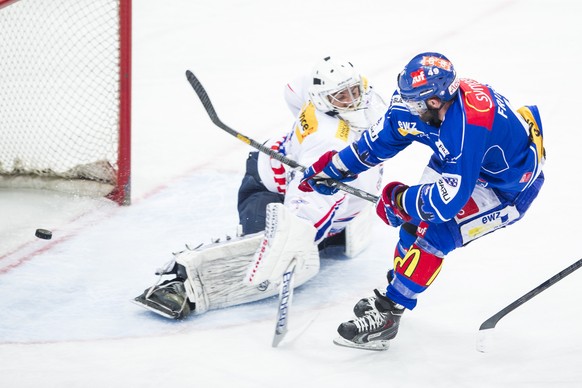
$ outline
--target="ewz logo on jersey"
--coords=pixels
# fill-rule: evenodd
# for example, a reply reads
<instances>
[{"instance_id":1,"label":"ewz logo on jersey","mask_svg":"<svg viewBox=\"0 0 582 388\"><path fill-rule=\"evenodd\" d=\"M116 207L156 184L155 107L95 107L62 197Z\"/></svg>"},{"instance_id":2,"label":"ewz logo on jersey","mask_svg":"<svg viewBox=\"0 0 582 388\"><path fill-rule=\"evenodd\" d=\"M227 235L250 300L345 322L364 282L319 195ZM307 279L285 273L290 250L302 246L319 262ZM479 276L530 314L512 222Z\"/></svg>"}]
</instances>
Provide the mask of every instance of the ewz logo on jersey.
<instances>
[{"instance_id":1,"label":"ewz logo on jersey","mask_svg":"<svg viewBox=\"0 0 582 388\"><path fill-rule=\"evenodd\" d=\"M501 211L497 211L495 212L487 215L483 217L482 218L482 223L485 224L495 221L499 219L500 220L502 224L507 222L509 218L508 214L501 214Z\"/></svg>"},{"instance_id":2,"label":"ewz logo on jersey","mask_svg":"<svg viewBox=\"0 0 582 388\"><path fill-rule=\"evenodd\" d=\"M413 122L410 122L398 121L398 132L403 136L412 135L414 136L425 137L429 138L429 136L423 132L417 129L416 126L417 123Z\"/></svg>"},{"instance_id":3,"label":"ewz logo on jersey","mask_svg":"<svg viewBox=\"0 0 582 388\"><path fill-rule=\"evenodd\" d=\"M463 242L465 244L495 230L506 226L519 219L520 215L515 206L506 206L506 207L499 209L499 207L485 213L477 214L473 218L469 218L468 222L465 223L460 226L460 230Z\"/></svg>"}]
</instances>

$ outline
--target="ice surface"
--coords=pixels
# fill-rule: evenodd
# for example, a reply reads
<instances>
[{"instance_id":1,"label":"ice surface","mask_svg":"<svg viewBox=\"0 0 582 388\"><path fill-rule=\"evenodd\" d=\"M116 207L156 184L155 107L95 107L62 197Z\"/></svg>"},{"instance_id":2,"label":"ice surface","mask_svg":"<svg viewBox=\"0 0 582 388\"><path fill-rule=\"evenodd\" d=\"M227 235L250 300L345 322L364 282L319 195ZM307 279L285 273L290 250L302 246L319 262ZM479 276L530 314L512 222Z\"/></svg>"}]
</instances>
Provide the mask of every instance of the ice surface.
<instances>
[{"instance_id":1,"label":"ice surface","mask_svg":"<svg viewBox=\"0 0 582 388\"><path fill-rule=\"evenodd\" d=\"M382 386L403 388L430 387L582 387L582 306L579 302L581 272L576 272L502 319L489 341L486 354L475 351L478 327L486 318L581 257L577 223L582 216L579 195L579 147L582 137L576 110L582 105L582 83L577 71L582 55L581 1L418 1L414 2L297 0L291 2L215 0L211 2L176 0L169 2L134 1L133 116L133 205L121 208L104 200L91 200L44 192L0 190L0 387L124 387L327 387ZM155 281L154 271L172 257L170 253L217 236L236 233L236 194L248 147L213 126L183 74L189 68L202 80L223 122L259 141L290 127L292 119L281 96L285 82L309 70L313 62L326 55L344 56L361 68L380 92L388 96L395 86L396 74L410 57L427 49L446 53L461 75L489 83L511 99L514 105L538 104L542 115L548 157L545 189L522 221L450 254L438 279L420 299L417 309L404 315L400 333L387 352L372 352L339 347L332 344L339 323L351 317L352 304L383 283L397 233L377 223L374 231L377 241L358 258L350 260L323 259L321 273L295 292L287 336L277 349L271 348L276 312L276 298L189 318L180 322L166 320L130 303L131 299ZM426 162L427 151L417 146L385 164L385 179L414 183ZM34 238L36 228L52 229L54 239L47 241Z\"/></svg>"}]
</instances>

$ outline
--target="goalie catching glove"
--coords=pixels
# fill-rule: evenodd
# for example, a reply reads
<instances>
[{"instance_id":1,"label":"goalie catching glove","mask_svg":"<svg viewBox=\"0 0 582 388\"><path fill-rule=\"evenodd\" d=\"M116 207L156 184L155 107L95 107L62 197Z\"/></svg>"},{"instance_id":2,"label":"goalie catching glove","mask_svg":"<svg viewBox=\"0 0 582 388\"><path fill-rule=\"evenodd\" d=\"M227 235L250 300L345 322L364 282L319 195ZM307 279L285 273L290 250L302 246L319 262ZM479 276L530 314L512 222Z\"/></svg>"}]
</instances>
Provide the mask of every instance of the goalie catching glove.
<instances>
[{"instance_id":1,"label":"goalie catching glove","mask_svg":"<svg viewBox=\"0 0 582 388\"><path fill-rule=\"evenodd\" d=\"M298 187L302 192L310 192L315 191L324 195L333 195L340 190L334 187L334 181L347 182L353 181L357 178L357 174L351 173L344 165L336 151L328 151L321 156L318 160L305 170L301 182Z\"/></svg>"}]
</instances>

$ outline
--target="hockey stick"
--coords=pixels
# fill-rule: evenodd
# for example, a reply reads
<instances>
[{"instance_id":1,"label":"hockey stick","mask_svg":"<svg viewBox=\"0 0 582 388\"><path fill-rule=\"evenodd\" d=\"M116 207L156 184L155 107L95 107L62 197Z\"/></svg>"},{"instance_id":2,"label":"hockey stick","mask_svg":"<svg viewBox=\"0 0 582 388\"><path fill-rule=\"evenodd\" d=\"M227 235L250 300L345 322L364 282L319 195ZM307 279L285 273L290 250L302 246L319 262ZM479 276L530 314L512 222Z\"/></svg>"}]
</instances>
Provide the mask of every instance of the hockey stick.
<instances>
[{"instance_id":1,"label":"hockey stick","mask_svg":"<svg viewBox=\"0 0 582 388\"><path fill-rule=\"evenodd\" d=\"M303 172L306 168L295 161L244 135L225 124L220 120L206 91L196 76L190 70L186 70L186 76L189 82L200 99L210 118L214 124L228 133L254 148L287 165ZM368 201L375 203L378 201L378 197L367 192L353 187L338 181L329 179L326 183L329 186L334 187Z\"/></svg>"},{"instance_id":2,"label":"hockey stick","mask_svg":"<svg viewBox=\"0 0 582 388\"><path fill-rule=\"evenodd\" d=\"M284 337L288 330L288 322L289 310L293 294L293 287L294 273L296 265L296 260L293 259L282 276L282 282L280 287L278 307L277 317L275 331L272 344L272 347L277 347Z\"/></svg>"},{"instance_id":3,"label":"hockey stick","mask_svg":"<svg viewBox=\"0 0 582 388\"><path fill-rule=\"evenodd\" d=\"M571 265L550 278L541 284L519 298L489 318L482 323L479 329L479 332L477 344L477 350L481 352L485 352L486 335L493 330L498 322L506 315L545 290L555 284L562 279L573 272L582 267L582 258Z\"/></svg>"}]
</instances>

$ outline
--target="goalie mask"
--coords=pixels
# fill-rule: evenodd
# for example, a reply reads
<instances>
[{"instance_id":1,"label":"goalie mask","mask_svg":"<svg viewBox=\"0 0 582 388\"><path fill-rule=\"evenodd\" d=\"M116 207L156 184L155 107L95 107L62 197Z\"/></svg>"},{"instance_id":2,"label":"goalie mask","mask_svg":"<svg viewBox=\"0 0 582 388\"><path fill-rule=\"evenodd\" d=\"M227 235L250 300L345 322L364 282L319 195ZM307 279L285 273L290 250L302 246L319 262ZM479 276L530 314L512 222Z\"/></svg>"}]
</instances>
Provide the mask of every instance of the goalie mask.
<instances>
[{"instance_id":1,"label":"goalie mask","mask_svg":"<svg viewBox=\"0 0 582 388\"><path fill-rule=\"evenodd\" d=\"M331 59L330 57L326 57L319 63L315 67L312 73L311 85L309 86L308 93L311 100L317 109L323 112L331 112L339 114L356 111L363 108L363 104L365 89L363 79L350 62Z\"/></svg>"}]
</instances>

